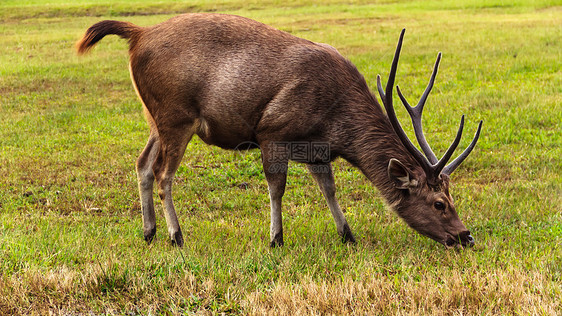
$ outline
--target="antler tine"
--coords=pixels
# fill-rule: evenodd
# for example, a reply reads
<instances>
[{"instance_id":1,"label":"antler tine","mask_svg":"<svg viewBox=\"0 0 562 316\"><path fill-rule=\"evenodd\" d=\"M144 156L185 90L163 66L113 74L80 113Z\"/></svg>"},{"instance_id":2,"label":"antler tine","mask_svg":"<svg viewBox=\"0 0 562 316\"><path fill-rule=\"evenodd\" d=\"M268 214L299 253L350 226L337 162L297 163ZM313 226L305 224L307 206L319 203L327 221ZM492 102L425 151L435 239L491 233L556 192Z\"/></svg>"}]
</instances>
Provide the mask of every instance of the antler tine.
<instances>
[{"instance_id":1,"label":"antler tine","mask_svg":"<svg viewBox=\"0 0 562 316\"><path fill-rule=\"evenodd\" d=\"M411 107L401 92L399 86L397 86L397 91L400 98L404 106L408 112L410 116L413 125L416 138L421 148L432 165L438 162L438 160L436 156L430 147L423 133L422 123L421 119L423 107L423 103L421 106Z\"/></svg>"},{"instance_id":2,"label":"antler tine","mask_svg":"<svg viewBox=\"0 0 562 316\"><path fill-rule=\"evenodd\" d=\"M383 90L381 82L380 75L377 75L377 86L379 94L386 108L389 104L392 108L392 92L396 74L399 57L402 45L405 32L405 27L401 32L395 53L391 67L387 84L385 90Z\"/></svg>"},{"instance_id":3,"label":"antler tine","mask_svg":"<svg viewBox=\"0 0 562 316\"><path fill-rule=\"evenodd\" d=\"M445 165L451 157L460 142L461 139L464 126L464 115L462 115L461 120L457 134L453 142L448 149L444 155L439 161L436 165L433 166L434 171L433 171L435 176L438 177Z\"/></svg>"},{"instance_id":4,"label":"antler tine","mask_svg":"<svg viewBox=\"0 0 562 316\"><path fill-rule=\"evenodd\" d=\"M377 86L379 94L383 103L383 105L386 99L385 93L382 87L381 80L381 79L380 75L377 75Z\"/></svg>"},{"instance_id":5,"label":"antler tine","mask_svg":"<svg viewBox=\"0 0 562 316\"><path fill-rule=\"evenodd\" d=\"M402 46L404 34L405 34L405 27L401 32L395 53L391 67L387 84L386 85L385 93L390 105L392 106L392 96L393 88L395 80L395 75L396 75L399 58Z\"/></svg>"},{"instance_id":6,"label":"antler tine","mask_svg":"<svg viewBox=\"0 0 562 316\"><path fill-rule=\"evenodd\" d=\"M421 121L424 106L428 96L432 89L436 76L441 58L441 53L439 53L437 57L431 77L429 82L421 98L416 107L412 107L407 101L401 92L399 86L397 86L397 91L400 98L404 106L408 112L411 118L416 138L420 146L431 164L436 164L438 160L427 141L424 135L422 125L422 119Z\"/></svg>"},{"instance_id":7,"label":"antler tine","mask_svg":"<svg viewBox=\"0 0 562 316\"><path fill-rule=\"evenodd\" d=\"M441 51L440 53L439 51L436 61L434 65L434 68L429 82L416 108L420 108L420 114L422 110L427 98L433 87L434 83L438 70L438 69L442 55Z\"/></svg>"},{"instance_id":8,"label":"antler tine","mask_svg":"<svg viewBox=\"0 0 562 316\"><path fill-rule=\"evenodd\" d=\"M391 124L394 130L405 147L414 157L420 164L427 174L431 174L432 170L431 165L427 158L413 145L402 128L397 118L393 107L392 96L392 92L400 53L405 32L405 29L402 29L395 53L385 91L383 91L380 76L377 76L377 85L379 93Z\"/></svg>"},{"instance_id":9,"label":"antler tine","mask_svg":"<svg viewBox=\"0 0 562 316\"><path fill-rule=\"evenodd\" d=\"M483 122L482 119L479 123L477 130L473 139L469 146L465 149L461 155L460 155L448 165L443 169L442 173L448 175L450 175L468 156L471 152L475 146L479 138Z\"/></svg>"}]
</instances>

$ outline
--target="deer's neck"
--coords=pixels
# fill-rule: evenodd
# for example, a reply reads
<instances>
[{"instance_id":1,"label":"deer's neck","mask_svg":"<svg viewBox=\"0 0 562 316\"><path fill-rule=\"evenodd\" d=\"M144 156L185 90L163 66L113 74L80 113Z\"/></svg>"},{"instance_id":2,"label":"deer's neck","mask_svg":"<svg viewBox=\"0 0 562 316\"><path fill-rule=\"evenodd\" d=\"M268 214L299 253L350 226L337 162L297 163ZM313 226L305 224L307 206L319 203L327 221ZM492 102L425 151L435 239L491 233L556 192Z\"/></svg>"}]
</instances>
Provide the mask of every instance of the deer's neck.
<instances>
[{"instance_id":1,"label":"deer's neck","mask_svg":"<svg viewBox=\"0 0 562 316\"><path fill-rule=\"evenodd\" d=\"M415 161L408 152L392 128L390 123L387 117L377 103L373 101L374 105L366 107L365 110L358 112L356 117L349 123L352 137L350 141L351 146L347 148L345 155L342 156L360 169L366 176L377 188L391 206L400 199L400 191L395 188L388 175L388 167L390 159L396 158L411 170L416 170L417 166Z\"/></svg>"}]
</instances>

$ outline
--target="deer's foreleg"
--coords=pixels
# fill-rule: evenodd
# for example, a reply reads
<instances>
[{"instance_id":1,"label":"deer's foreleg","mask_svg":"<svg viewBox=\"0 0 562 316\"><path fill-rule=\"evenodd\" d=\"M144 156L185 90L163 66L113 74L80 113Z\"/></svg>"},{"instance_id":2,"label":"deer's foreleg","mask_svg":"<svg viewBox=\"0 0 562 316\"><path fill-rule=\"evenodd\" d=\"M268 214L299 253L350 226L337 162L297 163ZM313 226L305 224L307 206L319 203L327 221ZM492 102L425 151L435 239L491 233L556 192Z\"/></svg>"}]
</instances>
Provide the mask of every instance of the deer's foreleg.
<instances>
[{"instance_id":1,"label":"deer's foreleg","mask_svg":"<svg viewBox=\"0 0 562 316\"><path fill-rule=\"evenodd\" d=\"M356 242L343 213L335 196L336 189L331 164L317 164L307 165L310 172L318 184L328 204L330 210L335 221L338 233L344 242Z\"/></svg>"},{"instance_id":2,"label":"deer's foreleg","mask_svg":"<svg viewBox=\"0 0 562 316\"><path fill-rule=\"evenodd\" d=\"M264 171L268 184L270 199L270 205L271 209L270 214L270 247L283 246L284 242L283 239L282 216L281 208L282 198L284 194L286 182L288 163L288 148L282 144L276 144L272 142L269 142L261 145L262 156L262 160Z\"/></svg>"}]
</instances>

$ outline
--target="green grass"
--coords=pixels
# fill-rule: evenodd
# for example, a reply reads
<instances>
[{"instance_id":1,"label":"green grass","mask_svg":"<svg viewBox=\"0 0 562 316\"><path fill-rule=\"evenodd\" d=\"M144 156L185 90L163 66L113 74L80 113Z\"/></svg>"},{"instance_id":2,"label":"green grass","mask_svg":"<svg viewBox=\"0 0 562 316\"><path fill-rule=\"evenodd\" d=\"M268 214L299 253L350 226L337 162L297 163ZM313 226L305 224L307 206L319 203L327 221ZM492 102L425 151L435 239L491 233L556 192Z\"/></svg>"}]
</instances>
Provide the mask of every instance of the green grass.
<instances>
[{"instance_id":1,"label":"green grass","mask_svg":"<svg viewBox=\"0 0 562 316\"><path fill-rule=\"evenodd\" d=\"M286 314L369 314L562 314L562 127L562 8L558 1L365 1L352 5L339 1L157 1L28 1L0 2L0 260L0 314L94 313L99 314L179 314L183 313ZM86 57L77 57L72 47L90 25L102 19L119 19L149 26L186 11L215 11L245 15L302 37L331 44L357 65L373 89L378 75L387 76L400 28L407 28L397 82L412 103L422 94L438 51L444 52L436 84L425 110L424 125L429 143L442 154L452 139L461 114L466 114L469 136L481 118L485 126L476 150L453 175L453 193L460 216L478 242L476 247L460 251L448 250L408 228L396 215L386 209L377 191L360 172L341 159L334 163L339 199L358 241L356 245L342 245L324 200L303 166L291 163L283 213L286 247L269 250L269 202L259 152L236 153L206 146L197 138L190 143L174 184L174 196L186 243L182 250L168 244L163 216L158 217L156 241L148 247L143 241L134 162L145 144L149 132L129 79L126 41L108 36ZM407 123L405 110L397 109L400 119ZM467 146L470 137L466 136L459 147Z\"/></svg>"}]
</instances>

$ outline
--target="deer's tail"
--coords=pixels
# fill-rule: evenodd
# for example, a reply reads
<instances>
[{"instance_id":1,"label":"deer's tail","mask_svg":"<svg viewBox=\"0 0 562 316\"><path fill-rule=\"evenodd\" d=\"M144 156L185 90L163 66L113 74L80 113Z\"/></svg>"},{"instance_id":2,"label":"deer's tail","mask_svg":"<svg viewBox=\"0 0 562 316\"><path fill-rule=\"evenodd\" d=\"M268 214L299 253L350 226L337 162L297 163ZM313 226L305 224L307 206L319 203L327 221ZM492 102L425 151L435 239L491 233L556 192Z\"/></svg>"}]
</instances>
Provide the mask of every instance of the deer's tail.
<instances>
[{"instance_id":1,"label":"deer's tail","mask_svg":"<svg viewBox=\"0 0 562 316\"><path fill-rule=\"evenodd\" d=\"M82 39L77 42L76 45L77 53L80 55L87 53L97 42L107 35L114 34L129 40L130 45L135 42L142 31L142 28L129 22L109 20L104 20L93 25L88 29Z\"/></svg>"}]
</instances>

